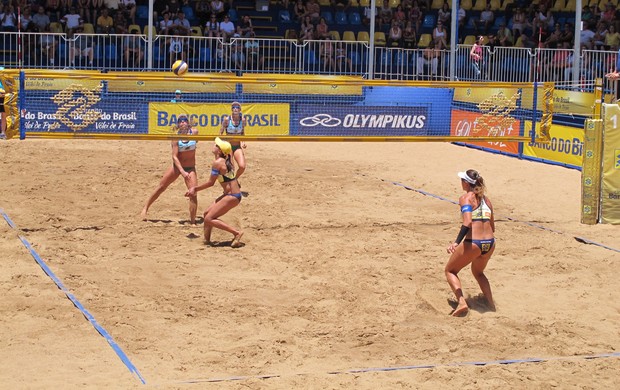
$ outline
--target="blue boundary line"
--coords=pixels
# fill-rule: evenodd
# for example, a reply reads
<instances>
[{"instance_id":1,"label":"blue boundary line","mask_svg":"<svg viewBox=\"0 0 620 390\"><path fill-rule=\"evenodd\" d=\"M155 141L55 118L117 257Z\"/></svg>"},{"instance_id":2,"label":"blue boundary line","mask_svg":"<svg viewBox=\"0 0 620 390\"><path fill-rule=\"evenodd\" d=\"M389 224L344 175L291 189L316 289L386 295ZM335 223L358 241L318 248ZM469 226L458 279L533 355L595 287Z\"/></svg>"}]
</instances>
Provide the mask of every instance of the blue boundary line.
<instances>
[{"instance_id":1,"label":"blue boundary line","mask_svg":"<svg viewBox=\"0 0 620 390\"><path fill-rule=\"evenodd\" d=\"M394 185L399 186L404 188L421 194L427 196L431 197L454 204L458 204L458 202L418 189L400 183L382 179L380 180L389 182ZM567 233L549 228L544 226L529 222L516 219L509 217L501 217L514 222L521 223L543 230L549 231L554 233L566 235ZM573 238L579 242L586 244L595 245L608 250L618 252L620 253L620 250L591 240L583 237L573 236Z\"/></svg>"},{"instance_id":2,"label":"blue boundary line","mask_svg":"<svg viewBox=\"0 0 620 390\"><path fill-rule=\"evenodd\" d=\"M97 321L94 317L79 301L64 285L61 281L46 264L23 236L18 235L20 240L38 264L48 276L84 316L104 339L108 342L117 355L133 375L134 374L143 384L147 384L137 369L120 347L111 336ZM7 214L0 208L0 213L11 228L16 229L15 225Z\"/></svg>"}]
</instances>

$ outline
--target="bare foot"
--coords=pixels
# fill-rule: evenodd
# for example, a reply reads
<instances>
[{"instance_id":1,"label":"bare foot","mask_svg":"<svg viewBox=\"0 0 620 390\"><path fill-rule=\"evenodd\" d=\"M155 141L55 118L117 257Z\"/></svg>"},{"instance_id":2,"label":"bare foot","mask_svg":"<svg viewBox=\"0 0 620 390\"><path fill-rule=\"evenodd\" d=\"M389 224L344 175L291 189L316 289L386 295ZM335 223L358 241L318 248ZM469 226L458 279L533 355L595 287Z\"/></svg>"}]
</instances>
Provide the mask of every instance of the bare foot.
<instances>
[{"instance_id":1,"label":"bare foot","mask_svg":"<svg viewBox=\"0 0 620 390\"><path fill-rule=\"evenodd\" d=\"M231 243L231 247L233 248L237 248L241 246L241 244L240 240L243 234L243 232L241 231L236 235L235 235Z\"/></svg>"},{"instance_id":2,"label":"bare foot","mask_svg":"<svg viewBox=\"0 0 620 390\"><path fill-rule=\"evenodd\" d=\"M146 221L147 219L147 210L145 209L143 209L141 213L141 217L143 221Z\"/></svg>"},{"instance_id":3,"label":"bare foot","mask_svg":"<svg viewBox=\"0 0 620 390\"><path fill-rule=\"evenodd\" d=\"M451 316L456 317L463 317L467 315L469 308L467 305L468 304L460 304L451 314Z\"/></svg>"},{"instance_id":4,"label":"bare foot","mask_svg":"<svg viewBox=\"0 0 620 390\"><path fill-rule=\"evenodd\" d=\"M206 246L214 246L214 243L212 241L208 240L205 239L203 242Z\"/></svg>"}]
</instances>

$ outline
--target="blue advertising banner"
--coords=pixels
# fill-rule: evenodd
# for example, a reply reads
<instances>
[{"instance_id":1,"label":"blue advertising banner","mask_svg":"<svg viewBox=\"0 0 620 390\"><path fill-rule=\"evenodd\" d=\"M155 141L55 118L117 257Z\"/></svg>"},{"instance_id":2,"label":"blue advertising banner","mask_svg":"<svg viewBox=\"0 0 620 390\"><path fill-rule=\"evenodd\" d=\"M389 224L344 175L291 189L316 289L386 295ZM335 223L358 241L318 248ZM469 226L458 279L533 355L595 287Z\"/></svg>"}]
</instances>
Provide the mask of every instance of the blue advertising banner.
<instances>
[{"instance_id":1,"label":"blue advertising banner","mask_svg":"<svg viewBox=\"0 0 620 390\"><path fill-rule=\"evenodd\" d=\"M336 107L321 105L301 105L291 115L291 135L310 136L422 136L432 134L429 122L428 107L388 106L342 106Z\"/></svg>"},{"instance_id":2,"label":"blue advertising banner","mask_svg":"<svg viewBox=\"0 0 620 390\"><path fill-rule=\"evenodd\" d=\"M96 133L148 133L148 104L141 101L134 101L129 104L125 100L110 98L102 99L101 87L90 89L77 85L72 85L61 91L38 96L29 100L28 109L22 111L21 116L22 125L26 132L73 132Z\"/></svg>"}]
</instances>

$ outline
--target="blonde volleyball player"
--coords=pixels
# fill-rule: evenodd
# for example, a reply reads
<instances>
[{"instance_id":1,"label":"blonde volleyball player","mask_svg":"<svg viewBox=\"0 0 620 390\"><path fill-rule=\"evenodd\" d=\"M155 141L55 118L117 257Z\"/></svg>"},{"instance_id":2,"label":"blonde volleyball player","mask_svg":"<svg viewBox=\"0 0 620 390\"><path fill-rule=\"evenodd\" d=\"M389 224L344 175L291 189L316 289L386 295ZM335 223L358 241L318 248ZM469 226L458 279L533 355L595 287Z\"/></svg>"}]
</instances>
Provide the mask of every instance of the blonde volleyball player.
<instances>
[{"instance_id":1,"label":"blonde volleyball player","mask_svg":"<svg viewBox=\"0 0 620 390\"><path fill-rule=\"evenodd\" d=\"M231 115L224 118L222 124L220 131L220 135L244 135L245 126L247 121L243 117L241 109L241 104L237 102L233 102L231 106L232 111ZM246 163L243 149L247 148L245 142L241 141L233 141L231 142L233 156L237 165L237 170L236 175L237 179L243 174L246 168Z\"/></svg>"},{"instance_id":2,"label":"blonde volleyball player","mask_svg":"<svg viewBox=\"0 0 620 390\"><path fill-rule=\"evenodd\" d=\"M216 138L212 151L214 155L214 160L212 164L210 177L207 182L197 186L192 187L187 191L186 196L190 197L195 197L198 191L211 187L218 181L221 185L223 189L223 194L216 199L209 207L204 214L204 234L205 244L211 245L211 232L213 227L226 231L234 235L231 243L231 247L236 248L242 245L240 241L243 234L242 231L231 226L219 219L230 210L240 204L242 197L239 185L236 177L232 160L232 146L229 142Z\"/></svg>"},{"instance_id":3,"label":"blonde volleyball player","mask_svg":"<svg viewBox=\"0 0 620 390\"><path fill-rule=\"evenodd\" d=\"M197 182L196 161L196 147L197 145L195 140L176 140L172 142L172 165L165 172L158 186L155 190L149 197L141 213L143 220L147 220L147 214L150 207L167 188L171 184L180 176L182 176L188 189L196 186ZM184 115L179 115L176 126L178 134L194 135L198 134L197 129L194 129L189 122L188 117ZM189 210L190 216L190 223L195 225L197 210L197 196L190 196Z\"/></svg>"},{"instance_id":4,"label":"blonde volleyball player","mask_svg":"<svg viewBox=\"0 0 620 390\"><path fill-rule=\"evenodd\" d=\"M450 286L458 301L457 307L451 314L455 316L464 316L469 309L463 294L462 288L458 273L464 267L471 263L471 269L485 297L490 308L494 311L495 307L489 282L484 273L485 268L495 249L494 233L495 229L493 207L488 197L484 194L486 189L484 181L477 171L471 169L464 172L459 172L462 188L466 192L459 199L462 217L462 227L456 239L446 250L451 255L445 267L445 275Z\"/></svg>"}]
</instances>

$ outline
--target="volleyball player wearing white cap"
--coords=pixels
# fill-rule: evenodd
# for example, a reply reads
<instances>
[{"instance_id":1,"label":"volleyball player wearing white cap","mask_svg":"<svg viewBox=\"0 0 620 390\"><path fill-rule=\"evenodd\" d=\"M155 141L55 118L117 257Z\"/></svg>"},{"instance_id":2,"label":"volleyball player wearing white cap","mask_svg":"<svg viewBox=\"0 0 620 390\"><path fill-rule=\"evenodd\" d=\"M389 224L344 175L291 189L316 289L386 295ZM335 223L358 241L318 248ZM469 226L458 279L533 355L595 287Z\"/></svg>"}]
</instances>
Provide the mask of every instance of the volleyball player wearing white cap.
<instances>
[{"instance_id":1,"label":"volleyball player wearing white cap","mask_svg":"<svg viewBox=\"0 0 620 390\"><path fill-rule=\"evenodd\" d=\"M471 169L464 172L459 172L458 175L461 179L462 188L466 193L459 198L459 203L462 216L462 225L456 240L446 249L451 255L445 267L445 274L448 282L458 301L457 306L451 314L455 316L463 316L467 314L469 309L463 293L458 273L461 269L471 263L471 269L487 301L489 308L494 311L495 307L489 282L484 273L485 268L495 249L495 242L494 235L495 229L493 207L490 200L485 194L486 187L483 179L476 170Z\"/></svg>"}]
</instances>

